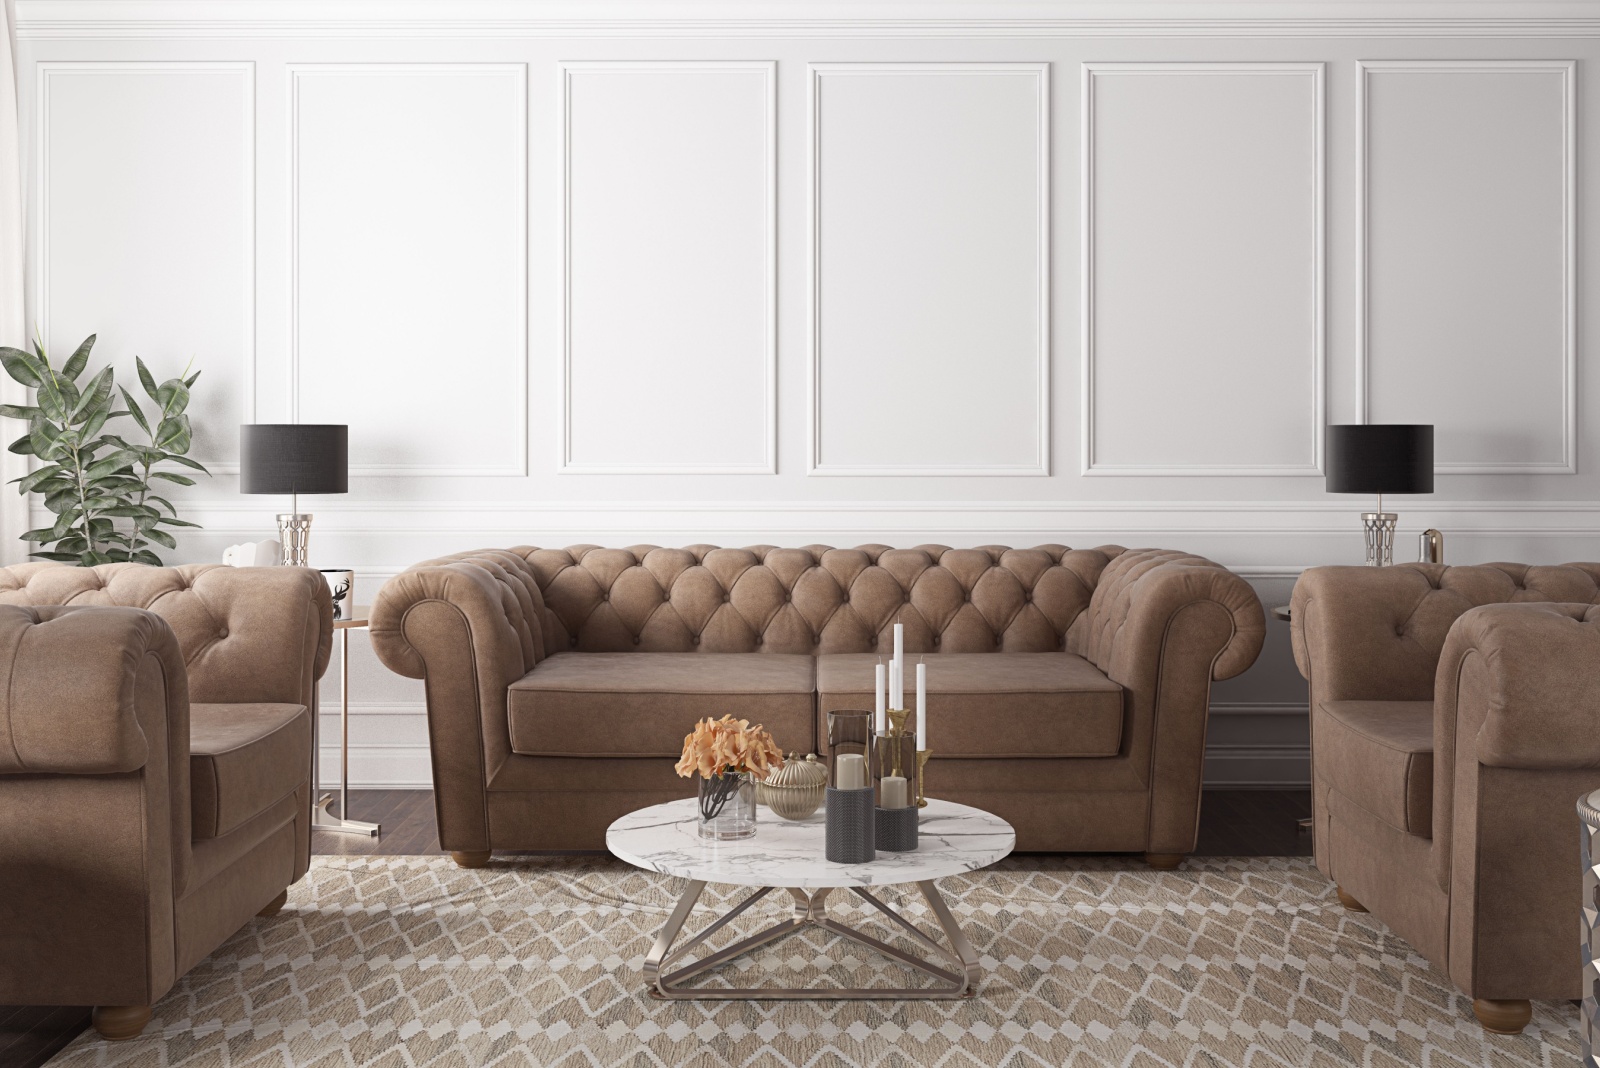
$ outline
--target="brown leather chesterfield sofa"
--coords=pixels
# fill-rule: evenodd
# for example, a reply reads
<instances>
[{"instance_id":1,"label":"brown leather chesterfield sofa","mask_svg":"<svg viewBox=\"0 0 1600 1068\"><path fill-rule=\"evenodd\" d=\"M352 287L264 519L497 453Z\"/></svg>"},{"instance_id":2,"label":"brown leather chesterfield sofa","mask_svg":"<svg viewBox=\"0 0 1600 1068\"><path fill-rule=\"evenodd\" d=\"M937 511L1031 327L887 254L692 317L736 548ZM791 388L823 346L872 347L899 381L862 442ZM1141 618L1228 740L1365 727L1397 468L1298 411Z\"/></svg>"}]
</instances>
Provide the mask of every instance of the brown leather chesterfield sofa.
<instances>
[{"instance_id":1,"label":"brown leather chesterfield sofa","mask_svg":"<svg viewBox=\"0 0 1600 1068\"><path fill-rule=\"evenodd\" d=\"M124 563L91 568L33 564L0 569L0 669L6 681L0 700L0 1004L94 1005L93 1024L106 1038L133 1038L150 1019L150 1007L183 975L253 916L274 914L309 864L314 686L328 664L332 633L331 600L321 575L303 568L153 567Z\"/></svg>"},{"instance_id":2,"label":"brown leather chesterfield sofa","mask_svg":"<svg viewBox=\"0 0 1600 1068\"><path fill-rule=\"evenodd\" d=\"M371 614L373 648L393 671L425 680L440 842L464 867L485 864L493 850L599 849L611 821L639 807L693 794L694 784L675 775L672 767L697 718L733 713L764 724L786 751L817 751L830 709L872 707L873 664L891 652L893 623L904 623L907 654L929 661L930 794L987 808L1014 824L1021 850L1143 851L1157 866L1174 866L1195 845L1210 683L1245 671L1262 647L1264 613L1254 592L1241 578L1201 557L1159 550L982 547L720 548L702 545L676 549L650 547L482 550L418 564L385 584Z\"/></svg>"},{"instance_id":3,"label":"brown leather chesterfield sofa","mask_svg":"<svg viewBox=\"0 0 1600 1068\"><path fill-rule=\"evenodd\" d=\"M1333 880L1347 909L1369 910L1449 977L1473 1002L1474 1015L1492 1032L1518 1033L1532 1017L1529 999L1574 999L1581 996L1579 823L1574 802L1600 782L1600 563L1532 567L1500 563L1481 566L1325 567L1305 571L1292 594L1292 629L1295 660L1310 684L1316 864Z\"/></svg>"}]
</instances>

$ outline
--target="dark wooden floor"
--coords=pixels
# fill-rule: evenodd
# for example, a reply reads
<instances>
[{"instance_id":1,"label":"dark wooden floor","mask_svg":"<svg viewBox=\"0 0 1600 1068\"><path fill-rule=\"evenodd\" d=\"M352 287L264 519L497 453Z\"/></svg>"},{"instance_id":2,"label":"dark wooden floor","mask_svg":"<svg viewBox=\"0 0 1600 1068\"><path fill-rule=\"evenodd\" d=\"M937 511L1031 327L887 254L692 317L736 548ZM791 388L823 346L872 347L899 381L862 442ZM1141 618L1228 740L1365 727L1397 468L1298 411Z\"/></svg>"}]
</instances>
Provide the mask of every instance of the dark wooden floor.
<instances>
[{"instance_id":1,"label":"dark wooden floor","mask_svg":"<svg viewBox=\"0 0 1600 1068\"><path fill-rule=\"evenodd\" d=\"M1309 790L1253 790L1249 791L1206 791L1196 854L1204 856L1294 856L1310 854L1311 837L1298 831L1297 820L1311 815ZM382 824L384 834L378 839L322 832L313 836L313 851L318 854L416 855L441 853L434 822L431 791L408 790L351 791L351 818ZM0 1068L38 1068L88 1026L88 1009L75 1007L0 1007Z\"/></svg>"}]
</instances>

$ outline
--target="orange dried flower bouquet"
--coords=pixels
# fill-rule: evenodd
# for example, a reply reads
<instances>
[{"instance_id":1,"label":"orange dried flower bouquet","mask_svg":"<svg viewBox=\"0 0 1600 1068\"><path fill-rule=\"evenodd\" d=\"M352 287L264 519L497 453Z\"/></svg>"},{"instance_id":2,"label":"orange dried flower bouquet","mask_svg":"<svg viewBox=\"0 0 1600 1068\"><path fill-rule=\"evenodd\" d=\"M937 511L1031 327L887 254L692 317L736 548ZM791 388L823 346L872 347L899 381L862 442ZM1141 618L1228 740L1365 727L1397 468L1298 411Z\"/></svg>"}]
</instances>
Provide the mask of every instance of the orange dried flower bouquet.
<instances>
[{"instance_id":1,"label":"orange dried flower bouquet","mask_svg":"<svg viewBox=\"0 0 1600 1068\"><path fill-rule=\"evenodd\" d=\"M680 777L691 777L697 773L703 778L710 779L732 772L744 772L763 780L771 770L782 765L782 753L771 736L761 725L751 726L748 720L736 720L729 714L718 720L707 718L698 722L693 732L685 738L682 756L675 769Z\"/></svg>"}]
</instances>

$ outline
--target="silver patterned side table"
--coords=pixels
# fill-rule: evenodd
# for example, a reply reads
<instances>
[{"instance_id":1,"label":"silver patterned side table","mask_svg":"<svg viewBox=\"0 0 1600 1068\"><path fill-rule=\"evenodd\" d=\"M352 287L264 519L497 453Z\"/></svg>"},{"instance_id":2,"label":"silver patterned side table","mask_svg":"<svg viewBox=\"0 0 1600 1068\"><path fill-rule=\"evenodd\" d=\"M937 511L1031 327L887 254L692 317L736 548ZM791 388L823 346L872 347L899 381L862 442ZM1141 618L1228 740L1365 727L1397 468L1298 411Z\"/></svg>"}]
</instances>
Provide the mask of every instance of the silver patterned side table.
<instances>
[{"instance_id":1,"label":"silver patterned side table","mask_svg":"<svg viewBox=\"0 0 1600 1068\"><path fill-rule=\"evenodd\" d=\"M1597 986L1600 982L1600 905L1600 789L1578 799L1577 810L1583 826L1580 837L1582 861L1584 866L1581 928L1584 996L1582 1003L1582 1064L1587 1068L1600 1068L1600 1059L1596 1052L1600 1045L1596 1035L1600 1030L1600 1001L1597 997Z\"/></svg>"}]
</instances>

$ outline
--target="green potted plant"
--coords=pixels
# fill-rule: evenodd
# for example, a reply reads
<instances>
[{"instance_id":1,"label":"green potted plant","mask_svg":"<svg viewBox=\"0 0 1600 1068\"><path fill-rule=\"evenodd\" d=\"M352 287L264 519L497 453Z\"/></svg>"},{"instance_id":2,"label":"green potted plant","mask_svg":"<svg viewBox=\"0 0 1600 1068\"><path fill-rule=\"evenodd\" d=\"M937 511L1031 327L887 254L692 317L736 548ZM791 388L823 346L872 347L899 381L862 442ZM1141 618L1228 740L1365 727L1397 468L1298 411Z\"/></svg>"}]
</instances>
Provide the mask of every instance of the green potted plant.
<instances>
[{"instance_id":1,"label":"green potted plant","mask_svg":"<svg viewBox=\"0 0 1600 1068\"><path fill-rule=\"evenodd\" d=\"M11 452L38 457L40 467L15 481L21 494L38 493L56 518L52 525L25 532L24 540L41 546L29 555L88 566L114 562L163 563L152 547L177 548L169 527L198 527L178 517L176 506L154 491L157 480L194 486L194 478L160 465L174 464L208 474L204 466L186 455L192 443L192 428L186 412L197 373L157 383L141 359L136 359L139 381L154 408L149 418L129 390L117 385L109 364L82 382L96 337L91 334L59 368L54 367L38 340L32 352L0 346L0 364L12 379L34 390L34 405L0 405L0 416L26 421L28 432L9 446ZM134 443L112 429L113 420L130 419L145 436Z\"/></svg>"}]
</instances>

